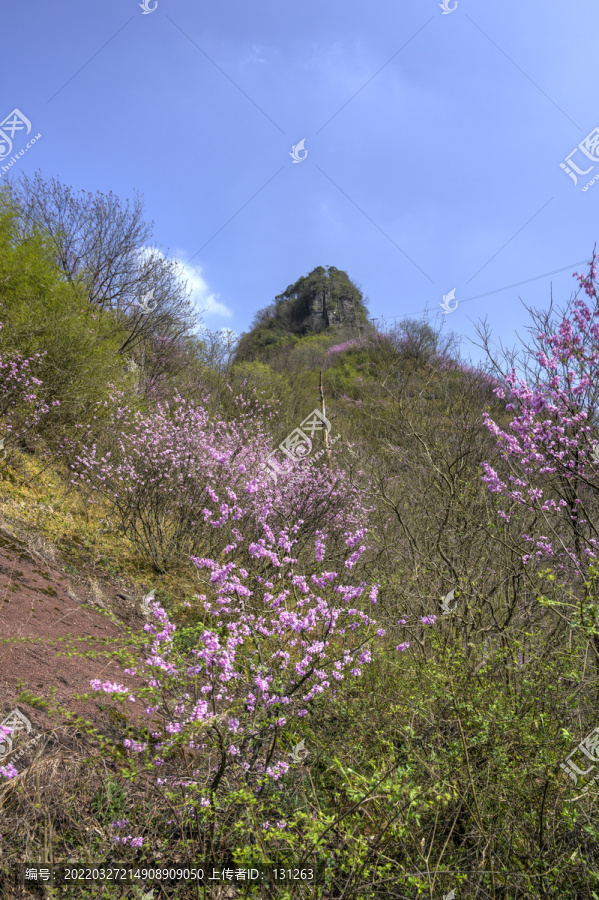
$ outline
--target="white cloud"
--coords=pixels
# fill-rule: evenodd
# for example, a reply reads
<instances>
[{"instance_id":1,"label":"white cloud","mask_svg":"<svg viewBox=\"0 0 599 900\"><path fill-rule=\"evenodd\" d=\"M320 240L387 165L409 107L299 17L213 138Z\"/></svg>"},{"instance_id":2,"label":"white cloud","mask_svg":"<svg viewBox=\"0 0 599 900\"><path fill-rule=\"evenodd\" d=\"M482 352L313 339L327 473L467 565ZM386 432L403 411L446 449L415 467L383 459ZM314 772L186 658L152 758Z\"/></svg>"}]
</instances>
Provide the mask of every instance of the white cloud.
<instances>
[{"instance_id":1,"label":"white cloud","mask_svg":"<svg viewBox=\"0 0 599 900\"><path fill-rule=\"evenodd\" d=\"M233 313L226 305L218 301L219 294L212 292L202 274L203 270L201 265L185 264L183 260L186 254L180 250L171 258L177 265L182 280L187 282L191 292L190 297L191 303L199 312L208 317L218 317L233 318ZM143 248L139 251L141 257L157 252L164 260L166 257L159 248Z\"/></svg>"},{"instance_id":2,"label":"white cloud","mask_svg":"<svg viewBox=\"0 0 599 900\"><path fill-rule=\"evenodd\" d=\"M233 313L226 305L218 301L219 294L212 292L202 274L203 270L201 265L185 264L178 254L174 259L178 264L182 279L188 282L188 286L191 290L191 300L198 310L208 317L218 317L233 318Z\"/></svg>"}]
</instances>

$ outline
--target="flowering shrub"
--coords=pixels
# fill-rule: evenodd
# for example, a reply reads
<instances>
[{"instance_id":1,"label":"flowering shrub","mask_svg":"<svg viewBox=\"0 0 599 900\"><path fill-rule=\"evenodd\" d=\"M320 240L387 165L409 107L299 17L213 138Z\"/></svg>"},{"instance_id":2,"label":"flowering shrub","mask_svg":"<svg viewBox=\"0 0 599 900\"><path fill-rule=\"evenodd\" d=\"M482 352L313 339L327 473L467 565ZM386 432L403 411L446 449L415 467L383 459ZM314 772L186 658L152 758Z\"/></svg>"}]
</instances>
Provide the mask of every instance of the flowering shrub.
<instances>
[{"instance_id":1,"label":"flowering shrub","mask_svg":"<svg viewBox=\"0 0 599 900\"><path fill-rule=\"evenodd\" d=\"M373 343L380 343L388 339L385 335L377 332L373 335L349 340L337 345L327 348L327 354L331 356L335 354L339 354L348 350L356 348L362 348L370 345Z\"/></svg>"},{"instance_id":2,"label":"flowering shrub","mask_svg":"<svg viewBox=\"0 0 599 900\"><path fill-rule=\"evenodd\" d=\"M353 348L362 347L367 344L367 338L362 338L358 339L349 340L345 342L328 348L327 353L328 355L339 354Z\"/></svg>"},{"instance_id":3,"label":"flowering shrub","mask_svg":"<svg viewBox=\"0 0 599 900\"><path fill-rule=\"evenodd\" d=\"M275 485L260 471L269 451L270 438L262 429L254 411L242 409L236 421L210 420L205 407L177 396L172 402L160 402L152 412L132 414L126 407L119 407L119 397L115 395L112 432L116 435L112 449L100 454L89 427L72 461L73 483L86 485L104 496L114 505L126 534L161 572L174 559L222 548L223 534L216 535L217 528L226 530L226 545L233 550L239 542L241 531L248 537L260 538L264 524L289 526L301 517L308 533L322 532L323 538L338 546L340 537L348 527L365 527L368 514L357 490L341 470L333 473L323 468L285 464L279 469L284 475Z\"/></svg>"},{"instance_id":4,"label":"flowering shrub","mask_svg":"<svg viewBox=\"0 0 599 900\"><path fill-rule=\"evenodd\" d=\"M145 713L165 723L161 730L152 732L154 743L127 738L122 745L152 773L184 755L192 771L186 776L156 777L156 784L184 789L183 814L206 827L212 851L220 824L246 820L246 812L260 796L264 802L258 813L266 819L262 827L270 827L268 817L279 818L275 800L269 798L268 786L288 774L291 759L282 739L302 721L315 698L335 697L337 686L350 676L356 679L373 659L377 638L386 634L360 605L371 609L377 602L378 586L351 585L343 572L324 570L309 577L299 573L295 549L300 542L303 524L300 520L289 532L272 533L266 525L263 539L247 542L248 567L206 558L193 560L199 573L205 573L206 593L199 595L207 621L198 631L198 644L187 657L175 648L176 628L157 601L152 608L157 624L146 624L144 629L153 639L143 664L125 668L125 674L142 675L148 686L137 693L144 697ZM346 532L344 570L349 573L365 549L359 543L363 534ZM92 681L93 690L137 701L137 697L123 684ZM325 550L320 537L313 543L313 559L322 563ZM140 836L127 835L133 846L139 846ZM405 643L395 648L401 652L410 646Z\"/></svg>"},{"instance_id":5,"label":"flowering shrub","mask_svg":"<svg viewBox=\"0 0 599 900\"><path fill-rule=\"evenodd\" d=\"M599 308L595 283L597 256L593 256L588 277L576 275L587 295L595 301L591 309L583 299L575 298L571 315L564 315L555 334L540 333L536 336L541 348L536 355L540 370L536 384L531 386L512 370L506 377L509 394L502 388L495 388L498 398L510 400L505 409L515 413L508 429L503 429L485 413L486 425L497 440L508 471L500 474L487 462L483 463L483 479L490 491L511 502L510 509L499 512L507 522L517 506L541 515L544 534L523 535L523 540L531 545L531 552L524 555L524 562L554 559L561 569L567 568L582 576L598 555L597 527L598 463L594 455L596 428L596 387L599 374Z\"/></svg>"},{"instance_id":6,"label":"flowering shrub","mask_svg":"<svg viewBox=\"0 0 599 900\"><path fill-rule=\"evenodd\" d=\"M8 357L0 358L0 417L5 420L4 427L8 434L8 439L5 439L3 445L5 449L24 439L25 435L37 426L44 415L51 410L40 396L41 381L32 374L32 368L45 354L39 352L28 358L19 353L13 353ZM52 405L59 406L59 401L55 400ZM4 327L0 322L0 330Z\"/></svg>"},{"instance_id":7,"label":"flowering shrub","mask_svg":"<svg viewBox=\"0 0 599 900\"><path fill-rule=\"evenodd\" d=\"M93 442L76 457L74 481L88 484L113 501L131 535L142 535L157 562L166 562L169 532L182 547L211 546L211 553L190 553L204 587L198 598L203 624L196 630L198 644L187 655L178 649L176 628L158 602L152 605L157 625L144 626L154 639L142 667L136 658L124 673L137 676L144 673L147 686L136 696L122 683L92 681L92 688L133 703L143 696L146 714L164 725L147 739L126 739L122 745L153 773L182 756L190 761L190 777L158 778L157 785L183 789L185 796L181 816L204 826L212 848L220 821L235 822L242 812L222 812L228 800L237 811L243 796L247 808L258 795L264 799L264 818L282 819L268 799L269 785L286 775L293 761L281 747L281 738L304 718L315 699L334 698L338 686L349 677L358 678L385 634L369 613L377 601L378 587L347 582L366 550L368 512L356 488L342 472L285 462L275 485L260 469L271 443L252 409L233 422L209 421L205 408L177 397L174 402L159 404L154 412L132 416L115 402L115 426L121 429L115 450L100 456ZM123 838L135 847L140 836ZM435 616L421 622L433 625Z\"/></svg>"},{"instance_id":8,"label":"flowering shrub","mask_svg":"<svg viewBox=\"0 0 599 900\"><path fill-rule=\"evenodd\" d=\"M466 376L479 382L490 389L502 388L500 382L488 373L483 370L457 361L445 355L438 355L432 358L430 365L439 371L454 371L459 372Z\"/></svg>"}]
</instances>

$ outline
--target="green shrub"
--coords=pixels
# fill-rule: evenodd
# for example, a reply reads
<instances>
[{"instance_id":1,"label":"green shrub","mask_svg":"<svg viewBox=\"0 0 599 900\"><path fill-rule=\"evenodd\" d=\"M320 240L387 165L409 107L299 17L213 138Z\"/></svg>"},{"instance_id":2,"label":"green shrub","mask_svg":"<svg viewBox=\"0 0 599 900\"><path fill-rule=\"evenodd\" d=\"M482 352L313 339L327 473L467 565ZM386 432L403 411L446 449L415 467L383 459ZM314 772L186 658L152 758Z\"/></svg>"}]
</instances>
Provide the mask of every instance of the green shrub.
<instances>
[{"instance_id":1,"label":"green shrub","mask_svg":"<svg viewBox=\"0 0 599 900\"><path fill-rule=\"evenodd\" d=\"M102 312L91 306L80 287L64 280L52 257L48 242L39 231L22 239L17 213L10 203L6 193L0 193L0 318L4 326L1 337L2 352L7 355L18 352L29 358L38 352L44 353L33 374L43 382L43 398L52 408L40 424L39 433L51 443L72 430L75 425L87 422L90 410L98 401L108 399L110 383L126 390L131 380L121 357L117 355L120 336L111 313ZM61 402L59 406L52 407L54 400Z\"/></svg>"}]
</instances>

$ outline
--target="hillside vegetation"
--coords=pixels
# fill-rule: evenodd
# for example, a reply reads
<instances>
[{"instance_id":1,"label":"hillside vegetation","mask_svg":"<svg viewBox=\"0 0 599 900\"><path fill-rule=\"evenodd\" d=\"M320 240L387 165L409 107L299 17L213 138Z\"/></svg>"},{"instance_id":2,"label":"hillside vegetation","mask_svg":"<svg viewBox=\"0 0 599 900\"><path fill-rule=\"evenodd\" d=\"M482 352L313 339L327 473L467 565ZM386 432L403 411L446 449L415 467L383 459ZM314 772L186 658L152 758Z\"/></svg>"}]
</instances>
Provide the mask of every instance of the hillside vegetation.
<instances>
[{"instance_id":1,"label":"hillside vegetation","mask_svg":"<svg viewBox=\"0 0 599 900\"><path fill-rule=\"evenodd\" d=\"M340 269L318 266L261 309L239 343L197 327L186 286L162 250L139 252L152 241L140 201L125 205L112 195L79 195L39 174L0 193L0 493L2 530L55 555L72 576L141 598L152 590L150 624L123 630L126 641L103 652L118 659L122 680L92 683L88 693L112 713L113 728L77 720L34 684L3 700L3 711L42 709L85 743L40 743L25 767L6 753L0 760L0 896L11 897L16 862L119 862L128 868L264 865L315 872L319 880L184 883L146 878L156 898L270 897L375 900L461 898L599 900L597 707L599 697L597 380L599 335L595 256L576 296L560 310L532 314L531 342L514 357L496 358L489 333L480 333L490 361L484 371L460 359L456 335L446 336L425 319L375 331L360 289ZM141 886L27 887L32 897L142 897ZM137 712L147 710L147 728L129 717L134 698ZM104 613L122 625L117 606ZM5 631L2 646L19 640Z\"/></svg>"}]
</instances>

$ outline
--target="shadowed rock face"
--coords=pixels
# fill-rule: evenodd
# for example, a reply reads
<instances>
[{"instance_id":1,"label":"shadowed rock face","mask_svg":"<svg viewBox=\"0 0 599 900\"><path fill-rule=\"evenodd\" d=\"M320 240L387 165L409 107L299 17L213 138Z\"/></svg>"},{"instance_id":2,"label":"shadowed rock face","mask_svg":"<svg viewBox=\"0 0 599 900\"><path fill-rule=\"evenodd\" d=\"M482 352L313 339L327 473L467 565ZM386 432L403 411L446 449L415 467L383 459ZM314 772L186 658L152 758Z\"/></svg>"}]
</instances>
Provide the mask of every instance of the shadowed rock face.
<instances>
[{"instance_id":1,"label":"shadowed rock face","mask_svg":"<svg viewBox=\"0 0 599 900\"><path fill-rule=\"evenodd\" d=\"M324 285L315 289L308 297L308 312L307 317L310 328L315 330L332 325L355 325L357 321L355 289L351 286L340 282L335 283L328 279Z\"/></svg>"},{"instance_id":2,"label":"shadowed rock face","mask_svg":"<svg viewBox=\"0 0 599 900\"><path fill-rule=\"evenodd\" d=\"M284 308L291 312L294 323L303 332L320 330L327 327L340 325L355 326L360 318L359 311L363 311L361 292L351 281L346 273L333 267L317 267L307 276L302 277L293 285L289 286L285 292L275 298L278 307L282 313Z\"/></svg>"}]
</instances>

